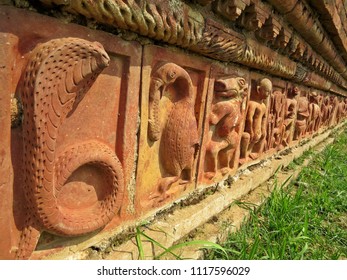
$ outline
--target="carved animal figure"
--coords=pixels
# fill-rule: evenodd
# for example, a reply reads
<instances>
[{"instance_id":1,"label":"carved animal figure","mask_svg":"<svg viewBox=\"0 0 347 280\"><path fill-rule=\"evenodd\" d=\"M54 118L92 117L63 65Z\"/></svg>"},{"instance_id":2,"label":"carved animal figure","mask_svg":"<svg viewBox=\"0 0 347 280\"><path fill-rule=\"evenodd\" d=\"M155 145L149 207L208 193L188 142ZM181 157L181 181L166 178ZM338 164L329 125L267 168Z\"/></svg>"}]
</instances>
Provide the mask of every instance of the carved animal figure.
<instances>
[{"instance_id":1,"label":"carved animal figure","mask_svg":"<svg viewBox=\"0 0 347 280\"><path fill-rule=\"evenodd\" d=\"M149 96L149 120L148 135L150 140L157 141L160 139L160 162L165 171L158 188L159 195L152 196L155 198L159 198L159 202L167 198L167 191L171 185L181 179L182 184L189 182L193 179L192 171L194 160L197 154L199 143L198 131L194 111L194 104L195 100L193 92L193 87L191 79L188 73L181 67L173 63L165 63L157 68L152 75L151 80ZM175 95L172 108L162 131L160 129L159 104L161 96L168 86L174 89Z\"/></svg>"},{"instance_id":2,"label":"carved animal figure","mask_svg":"<svg viewBox=\"0 0 347 280\"><path fill-rule=\"evenodd\" d=\"M75 38L65 38L52 40L37 46L31 54L23 76L23 82L21 87L24 119L23 124L24 162L24 169L25 178L23 186L26 198L27 214L26 226L23 230L16 258L29 258L35 247L41 231L45 230L55 234L71 236L83 234L93 231L103 226L110 221L119 209L122 201L123 187L123 174L122 167L116 155L107 145L95 140L78 143L69 146L57 153L56 144L60 127L68 115L73 113L79 103L102 70L109 65L109 58L102 46L98 43ZM96 168L102 172L106 181L104 186L98 190L98 200L91 205L84 207L76 207L67 208L60 204L58 198L64 195L64 186L73 172L83 165L88 165ZM69 182L69 188L75 188L80 191L78 182Z\"/></svg>"},{"instance_id":3,"label":"carved animal figure","mask_svg":"<svg viewBox=\"0 0 347 280\"><path fill-rule=\"evenodd\" d=\"M232 168L235 151L239 144L240 136L238 129L242 119L242 112L245 110L243 102L246 95L247 95L248 85L244 78L239 77L233 78L221 78L216 81L214 87L214 96L211 113L209 119L210 128L209 139L206 150L205 163L205 176L208 178L213 178L218 168L221 168L222 173L226 173L229 168Z\"/></svg>"}]
</instances>

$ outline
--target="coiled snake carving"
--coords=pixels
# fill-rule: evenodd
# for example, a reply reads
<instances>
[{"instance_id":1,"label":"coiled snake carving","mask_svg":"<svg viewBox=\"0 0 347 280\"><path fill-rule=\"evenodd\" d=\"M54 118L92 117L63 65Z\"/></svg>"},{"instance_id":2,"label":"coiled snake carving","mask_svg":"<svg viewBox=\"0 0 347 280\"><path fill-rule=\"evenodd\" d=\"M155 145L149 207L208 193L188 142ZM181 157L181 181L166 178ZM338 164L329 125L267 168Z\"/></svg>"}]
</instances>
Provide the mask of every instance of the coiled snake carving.
<instances>
[{"instance_id":1,"label":"coiled snake carving","mask_svg":"<svg viewBox=\"0 0 347 280\"><path fill-rule=\"evenodd\" d=\"M73 113L75 109L102 70L108 66L110 59L101 45L96 42L92 43L85 40L74 38L64 38L52 40L37 46L33 51L30 57L24 73L21 89L24 115L23 128L24 154L24 189L28 214L17 251L16 257L22 259L29 258L35 247L41 231L47 231L58 235L69 236L79 235L91 232L107 224L119 210L122 202L123 194L123 173L121 163L111 148L102 142L95 140L89 140L68 146L62 151L57 154L56 145L59 129L68 115ZM97 198L90 206L73 209L69 209L60 204L57 198L64 192L64 186L73 172L83 165L88 165L101 171L107 183L97 191Z\"/></svg>"}]
</instances>

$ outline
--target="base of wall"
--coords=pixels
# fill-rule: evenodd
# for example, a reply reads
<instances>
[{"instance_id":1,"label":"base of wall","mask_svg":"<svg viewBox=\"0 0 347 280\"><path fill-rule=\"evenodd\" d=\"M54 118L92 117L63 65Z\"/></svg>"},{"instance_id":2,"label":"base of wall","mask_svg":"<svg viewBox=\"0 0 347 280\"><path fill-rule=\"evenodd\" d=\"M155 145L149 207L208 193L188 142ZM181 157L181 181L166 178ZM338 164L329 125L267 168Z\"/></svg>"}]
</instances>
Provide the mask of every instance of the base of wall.
<instances>
[{"instance_id":1,"label":"base of wall","mask_svg":"<svg viewBox=\"0 0 347 280\"><path fill-rule=\"evenodd\" d=\"M167 248L180 241L190 239L198 240L221 241L227 236L228 232L237 230L248 215L248 211L231 204L236 200L242 199L256 205L261 205L271 193L272 189L271 177L276 173L278 182L285 182L296 178L302 167L308 164L308 159L300 168L290 171L284 171L283 168L287 167L293 160L299 157L306 151L313 148L315 153L322 151L327 145L331 144L334 139L333 133L341 132L347 123L346 121L335 127L316 135L309 141L305 141L293 146L279 154L272 156L242 170L235 175L222 182L205 189L203 193L196 192L171 204L160 212L149 214L138 224L126 224L112 236L98 237L98 243L92 238L77 245L68 246L58 253L49 254L48 250L45 254L45 259L118 259L135 260L140 258L135 236L136 227ZM159 255L163 250L147 241L143 241L143 245L146 258L152 259ZM198 259L203 257L203 252L197 248L190 247L178 253L182 258ZM36 251L33 256L42 257L42 251Z\"/></svg>"}]
</instances>

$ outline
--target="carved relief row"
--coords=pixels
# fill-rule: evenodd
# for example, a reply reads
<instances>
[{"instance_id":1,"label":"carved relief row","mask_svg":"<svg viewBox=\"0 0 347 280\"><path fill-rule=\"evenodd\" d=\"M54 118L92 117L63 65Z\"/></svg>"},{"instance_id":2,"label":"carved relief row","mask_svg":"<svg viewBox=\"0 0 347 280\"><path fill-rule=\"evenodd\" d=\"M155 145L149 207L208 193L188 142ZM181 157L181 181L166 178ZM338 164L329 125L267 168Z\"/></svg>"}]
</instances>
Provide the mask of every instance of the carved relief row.
<instances>
[{"instance_id":1,"label":"carved relief row","mask_svg":"<svg viewBox=\"0 0 347 280\"><path fill-rule=\"evenodd\" d=\"M276 0L269 1L271 5L257 0L215 0L212 6L214 11L226 19L234 22L238 26L254 33L259 42L264 43L296 60L313 69L325 77L345 88L346 88L346 81L345 64L327 35L309 7L302 1L290 1L286 3ZM281 15L277 11L285 15L286 23ZM290 24L295 28L289 27Z\"/></svg>"},{"instance_id":2,"label":"carved relief row","mask_svg":"<svg viewBox=\"0 0 347 280\"><path fill-rule=\"evenodd\" d=\"M31 26L23 30L8 26L7 32L13 33L17 40L5 40L22 59L14 58L18 67L11 72L16 86L16 97L23 107L22 123L11 130L11 143L6 145L7 150L13 149L11 156L14 178L9 184L13 186L13 194L6 192L6 199L11 203L1 205L0 213L11 217L10 229L13 233L6 244L1 242L0 258L41 258L45 253L34 251L44 245L53 250L65 244L66 237L83 236L87 238L101 231L112 231L125 221L138 218L149 211L165 205L195 190L220 181L235 173L240 166L259 160L314 134L322 128L340 123L347 116L347 100L302 86L255 72L231 64L224 65L179 51L152 45L141 46L101 32L91 32L78 26L34 36L42 21L28 18ZM61 242L54 246L48 240L57 240L58 236L62 236ZM4 94L11 95L8 88Z\"/></svg>"},{"instance_id":3,"label":"carved relief row","mask_svg":"<svg viewBox=\"0 0 347 280\"><path fill-rule=\"evenodd\" d=\"M65 12L82 15L101 24L118 28L122 30L129 30L146 37L191 49L197 52L216 59L229 62L237 62L247 66L264 70L271 74L277 74L288 79L295 78L296 65L301 64L330 81L342 87L341 92L345 92L347 88L347 78L344 65L333 45L313 16L301 1L295 1L298 5L292 3L284 4L280 1L270 1L273 7L264 1L256 0L240 0L192 1L204 5L210 4L212 10L218 15L234 22L241 28L254 33L255 40L247 40L243 33L237 32L219 24L197 8L180 1L139 0L135 1L113 0L91 1L73 0L69 1L53 0L39 0L45 5L59 9ZM290 22L286 23L281 14L275 12L273 6L280 12L293 6L286 19ZM312 41L318 42L320 47L313 50L316 45L309 45ZM295 25L296 29L289 27L290 24ZM323 46L325 50L317 53ZM305 25L303 29L299 27Z\"/></svg>"}]
</instances>

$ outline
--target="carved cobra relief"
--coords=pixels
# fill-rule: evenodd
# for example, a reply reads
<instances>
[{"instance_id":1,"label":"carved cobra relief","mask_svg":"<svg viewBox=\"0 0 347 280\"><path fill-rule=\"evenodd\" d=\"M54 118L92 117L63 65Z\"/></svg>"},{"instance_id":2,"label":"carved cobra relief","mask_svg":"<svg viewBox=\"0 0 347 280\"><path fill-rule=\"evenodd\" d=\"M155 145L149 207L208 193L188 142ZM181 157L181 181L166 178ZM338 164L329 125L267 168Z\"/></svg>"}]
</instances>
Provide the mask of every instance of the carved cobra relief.
<instances>
[{"instance_id":1,"label":"carved cobra relief","mask_svg":"<svg viewBox=\"0 0 347 280\"><path fill-rule=\"evenodd\" d=\"M240 141L240 133L239 129L242 121L243 113L246 109L245 98L248 92L248 84L244 78L240 77L227 77L216 80L214 87L214 99L213 97L211 112L209 118L209 140L206 147L205 164L205 177L210 179L214 177L219 168L225 175L230 169L234 168L235 153Z\"/></svg>"},{"instance_id":2,"label":"carved cobra relief","mask_svg":"<svg viewBox=\"0 0 347 280\"><path fill-rule=\"evenodd\" d=\"M59 129L68 116L72 114L101 71L108 66L110 59L101 45L96 42L92 43L85 40L74 38L65 38L52 40L37 46L32 52L25 70L21 88L24 118L23 123L24 165L25 180L23 186L25 194L28 214L26 227L23 231L16 258L28 258L34 249L41 231L47 231L58 235L73 236L88 233L100 228L108 223L118 211L122 202L123 192L123 173L121 164L114 152L110 147L99 141L93 139L68 146L57 150L57 139L59 135ZM76 174L82 167L89 167L96 171L104 180L102 184L92 185L76 180Z\"/></svg>"},{"instance_id":3,"label":"carved cobra relief","mask_svg":"<svg viewBox=\"0 0 347 280\"><path fill-rule=\"evenodd\" d=\"M196 118L194 112L195 96L194 98L192 81L186 70L179 66L173 63L164 63L157 68L152 74L151 79L149 97L149 117L148 136L150 140L155 141L160 140L160 149L159 153L160 159L160 163L164 171L158 189L158 194L153 197L160 201L167 197L166 193L170 186L181 179L181 184L189 182L193 179L192 170L194 161L198 152L199 141ZM167 119L165 124L161 126L161 118L159 112L160 101L161 97L168 87L173 88L174 94L171 101L173 105Z\"/></svg>"}]
</instances>

